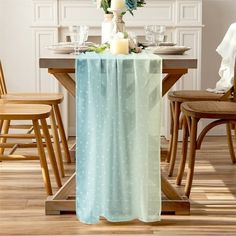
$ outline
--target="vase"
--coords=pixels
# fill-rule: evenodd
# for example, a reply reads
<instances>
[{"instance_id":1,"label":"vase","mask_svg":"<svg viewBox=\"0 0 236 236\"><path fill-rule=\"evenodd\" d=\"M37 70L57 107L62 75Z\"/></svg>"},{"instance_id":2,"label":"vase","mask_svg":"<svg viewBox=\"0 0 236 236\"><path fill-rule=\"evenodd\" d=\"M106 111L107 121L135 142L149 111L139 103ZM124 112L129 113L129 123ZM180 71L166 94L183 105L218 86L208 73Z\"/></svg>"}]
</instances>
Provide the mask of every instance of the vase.
<instances>
[{"instance_id":1,"label":"vase","mask_svg":"<svg viewBox=\"0 0 236 236\"><path fill-rule=\"evenodd\" d=\"M113 14L105 14L104 17L104 21L102 23L102 35L101 40L102 44L107 43L109 43L113 33L114 24L112 20L113 18Z\"/></svg>"},{"instance_id":2,"label":"vase","mask_svg":"<svg viewBox=\"0 0 236 236\"><path fill-rule=\"evenodd\" d=\"M124 34L125 30L125 22L123 20L123 14L122 16L121 12L113 11L113 15L114 15L113 19L113 23L114 27L113 30L113 34L115 34L119 32L123 32Z\"/></svg>"}]
</instances>

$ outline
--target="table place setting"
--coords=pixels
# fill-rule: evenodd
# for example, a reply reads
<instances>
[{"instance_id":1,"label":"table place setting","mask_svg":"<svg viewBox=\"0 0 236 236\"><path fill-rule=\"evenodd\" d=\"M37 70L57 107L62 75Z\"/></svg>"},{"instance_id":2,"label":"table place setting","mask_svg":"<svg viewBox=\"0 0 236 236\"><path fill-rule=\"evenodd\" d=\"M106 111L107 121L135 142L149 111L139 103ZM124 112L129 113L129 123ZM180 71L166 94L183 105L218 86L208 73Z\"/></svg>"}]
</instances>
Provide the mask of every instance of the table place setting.
<instances>
[{"instance_id":1,"label":"table place setting","mask_svg":"<svg viewBox=\"0 0 236 236\"><path fill-rule=\"evenodd\" d=\"M167 42L167 35L165 35L166 31L166 27L165 26L157 25L148 25L146 26L145 27L145 37L146 41L144 42L140 42L140 46L141 45L149 52L160 55L181 55L185 53L187 51L191 49L190 47L176 45L176 43L172 42Z\"/></svg>"},{"instance_id":2,"label":"table place setting","mask_svg":"<svg viewBox=\"0 0 236 236\"><path fill-rule=\"evenodd\" d=\"M68 42L60 42L56 44L46 47L47 49L52 51L56 54L67 54L74 53L75 55L80 53L85 52L90 50L90 47L95 47L96 45L95 43L91 42L87 42L88 38L89 30L89 26L85 25L73 25L68 27L69 34L67 38Z\"/></svg>"},{"instance_id":3,"label":"table place setting","mask_svg":"<svg viewBox=\"0 0 236 236\"><path fill-rule=\"evenodd\" d=\"M95 52L100 53L106 51L110 51L116 54L127 54L131 52L139 53L143 51L159 55L181 55L190 50L190 47L183 46L179 46L172 42L160 42L158 46L156 46L151 42L146 41L144 42L137 42L137 37L133 38L129 34L133 35L133 32L125 33L118 32L118 33L114 35L110 43L96 44L92 42L84 42L83 45L77 45L73 42L62 42L46 47L49 50L56 54L78 54L88 52ZM120 53L120 48L123 48ZM126 49L124 50L124 46ZM114 50L115 47L115 52Z\"/></svg>"},{"instance_id":4,"label":"table place setting","mask_svg":"<svg viewBox=\"0 0 236 236\"><path fill-rule=\"evenodd\" d=\"M56 44L46 47L46 48L56 54L70 54L75 52L75 48L74 43L70 42L61 42L57 44ZM94 45L89 42L89 44L85 43L85 45L82 45L77 48L78 51L81 52L86 52L90 46Z\"/></svg>"}]
</instances>

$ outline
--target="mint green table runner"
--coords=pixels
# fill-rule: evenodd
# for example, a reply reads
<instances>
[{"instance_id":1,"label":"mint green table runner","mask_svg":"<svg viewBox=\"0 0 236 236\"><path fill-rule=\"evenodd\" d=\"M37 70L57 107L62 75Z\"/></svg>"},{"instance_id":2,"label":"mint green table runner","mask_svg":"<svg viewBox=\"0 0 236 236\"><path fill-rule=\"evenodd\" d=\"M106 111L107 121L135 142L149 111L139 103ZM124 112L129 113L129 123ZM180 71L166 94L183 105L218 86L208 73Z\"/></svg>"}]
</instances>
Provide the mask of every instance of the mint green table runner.
<instances>
[{"instance_id":1,"label":"mint green table runner","mask_svg":"<svg viewBox=\"0 0 236 236\"><path fill-rule=\"evenodd\" d=\"M161 205L160 155L161 88L162 61L159 56L146 53L114 56L109 53L98 54L94 53L80 54L76 60L76 107L77 111L76 144L76 182L76 209L78 219L82 222L90 224L98 223L100 217L105 217L108 221L115 222L128 221L136 219L146 222L160 221Z\"/></svg>"}]
</instances>

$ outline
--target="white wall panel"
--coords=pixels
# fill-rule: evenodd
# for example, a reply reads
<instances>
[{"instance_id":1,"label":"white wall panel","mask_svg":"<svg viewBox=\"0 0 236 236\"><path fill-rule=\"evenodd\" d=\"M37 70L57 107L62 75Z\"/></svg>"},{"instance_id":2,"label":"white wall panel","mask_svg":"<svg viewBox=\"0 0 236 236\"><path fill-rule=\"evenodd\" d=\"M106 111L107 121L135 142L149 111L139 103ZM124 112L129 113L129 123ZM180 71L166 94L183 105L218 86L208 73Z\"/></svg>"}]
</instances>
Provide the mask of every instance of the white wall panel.
<instances>
[{"instance_id":1,"label":"white wall panel","mask_svg":"<svg viewBox=\"0 0 236 236\"><path fill-rule=\"evenodd\" d=\"M177 2L177 24L182 25L201 25L202 23L202 2L201 0L195 1L182 0Z\"/></svg>"},{"instance_id":2,"label":"white wall panel","mask_svg":"<svg viewBox=\"0 0 236 236\"><path fill-rule=\"evenodd\" d=\"M34 6L33 10L34 14L33 23L34 25L38 25L42 26L43 25L48 26L46 25L52 24L56 25L58 23L57 20L57 0L32 0L34 1L33 6Z\"/></svg>"},{"instance_id":3,"label":"white wall panel","mask_svg":"<svg viewBox=\"0 0 236 236\"><path fill-rule=\"evenodd\" d=\"M192 30L194 29L179 28L177 31L177 41L179 45L183 45L191 48L191 50L187 52L190 56L191 55L196 58L201 58L201 47L201 30L197 29ZM200 63L198 63L198 70L189 70L188 74L184 76L184 78L179 81L177 85L177 89L187 89L192 90L201 88L200 69Z\"/></svg>"},{"instance_id":4,"label":"white wall panel","mask_svg":"<svg viewBox=\"0 0 236 236\"><path fill-rule=\"evenodd\" d=\"M46 69L39 69L38 64L40 56L41 57L48 55L52 53L47 48L47 46L51 45L58 41L58 36L57 29L48 30L42 29L38 29L34 31L35 52L35 56L36 60L35 59L36 64L35 65L36 71L35 75L36 83L36 91L39 92L58 92L58 84L56 80L49 75Z\"/></svg>"},{"instance_id":5,"label":"white wall panel","mask_svg":"<svg viewBox=\"0 0 236 236\"><path fill-rule=\"evenodd\" d=\"M176 9L176 1L174 0L168 0L164 1L158 0L147 0L147 5L143 8L141 8L134 12L134 17L129 14L126 14L125 19L126 23L127 21L127 26L133 26L138 27L136 26L143 27L144 25L153 24L163 24L167 26L171 26L175 25Z\"/></svg>"}]
</instances>

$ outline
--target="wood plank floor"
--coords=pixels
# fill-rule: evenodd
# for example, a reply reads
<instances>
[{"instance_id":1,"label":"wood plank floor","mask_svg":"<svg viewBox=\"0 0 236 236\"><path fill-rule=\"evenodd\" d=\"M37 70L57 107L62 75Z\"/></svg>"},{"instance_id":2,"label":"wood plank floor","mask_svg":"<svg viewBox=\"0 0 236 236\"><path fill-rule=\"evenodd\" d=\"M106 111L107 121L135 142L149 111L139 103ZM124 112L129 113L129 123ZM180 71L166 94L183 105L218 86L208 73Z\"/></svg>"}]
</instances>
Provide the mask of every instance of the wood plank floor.
<instances>
[{"instance_id":1,"label":"wood plank floor","mask_svg":"<svg viewBox=\"0 0 236 236\"><path fill-rule=\"evenodd\" d=\"M146 224L136 221L129 223L109 223L102 219L99 225L85 225L76 220L76 215L45 216L44 209L44 201L46 197L42 182L38 161L24 162L4 162L0 163L0 235L4 236L15 235L62 235L66 236L77 235L110 235L116 234L131 235L135 234L144 235L193 235L236 235L236 165L231 164L225 137L212 137L206 139L202 146L202 150L197 153L196 169L191 197L191 216L162 215L162 222ZM74 170L74 165L67 165L66 171L68 177ZM56 191L55 184L53 181L54 191ZM163 168L165 171L166 167L164 164ZM169 180L174 181L174 177ZM178 154L180 155L180 149Z\"/></svg>"}]
</instances>

